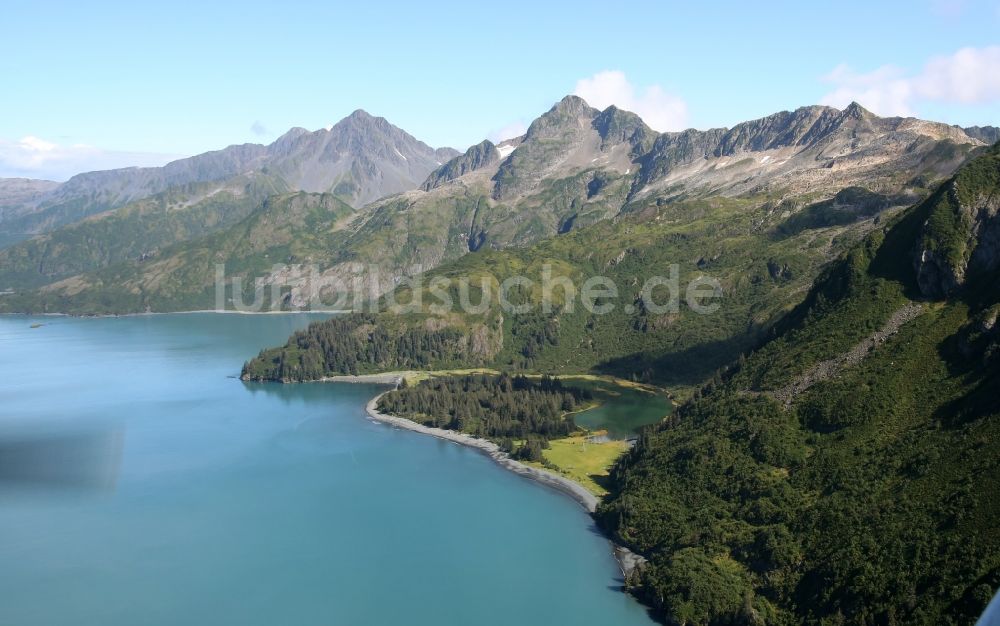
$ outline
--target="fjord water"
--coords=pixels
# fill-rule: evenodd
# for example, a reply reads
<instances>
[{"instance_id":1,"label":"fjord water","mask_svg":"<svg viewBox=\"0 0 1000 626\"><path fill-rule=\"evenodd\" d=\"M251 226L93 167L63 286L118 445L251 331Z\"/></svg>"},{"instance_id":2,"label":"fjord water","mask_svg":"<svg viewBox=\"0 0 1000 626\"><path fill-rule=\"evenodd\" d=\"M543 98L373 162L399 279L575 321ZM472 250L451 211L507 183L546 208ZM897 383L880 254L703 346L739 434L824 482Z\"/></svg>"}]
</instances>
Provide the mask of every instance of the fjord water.
<instances>
[{"instance_id":1,"label":"fjord water","mask_svg":"<svg viewBox=\"0 0 1000 626\"><path fill-rule=\"evenodd\" d=\"M243 361L263 347L278 344L316 317L297 315L233 315L191 314L89 319L0 317L0 438L66 432L109 432L122 442L119 470L114 488L88 490L0 485L0 624L240 624L446 625L451 624L651 624L641 606L617 590L621 581L606 540L598 535L586 513L571 500L503 470L473 450L368 421L363 406L379 387L347 384L247 385L235 378Z\"/></svg>"}]
</instances>

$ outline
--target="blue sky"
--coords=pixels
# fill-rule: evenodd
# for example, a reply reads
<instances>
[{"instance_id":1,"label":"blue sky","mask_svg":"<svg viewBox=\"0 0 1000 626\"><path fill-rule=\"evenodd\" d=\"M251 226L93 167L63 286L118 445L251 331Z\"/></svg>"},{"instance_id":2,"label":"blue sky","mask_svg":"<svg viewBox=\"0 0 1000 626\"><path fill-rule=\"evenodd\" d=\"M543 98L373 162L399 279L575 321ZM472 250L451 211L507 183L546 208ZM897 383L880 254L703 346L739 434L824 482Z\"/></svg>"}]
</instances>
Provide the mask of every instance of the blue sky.
<instances>
[{"instance_id":1,"label":"blue sky","mask_svg":"<svg viewBox=\"0 0 1000 626\"><path fill-rule=\"evenodd\" d=\"M566 94L577 91L601 107L611 102L636 110L660 130L722 126L811 103L847 104L852 97L881 114L907 114L959 124L1000 124L1000 1L916 0L909 2L764 3L580 2L287 2L277 3L57 2L7 0L0 23L0 68L4 77L0 111L0 175L63 178L77 171L133 164L159 164L173 155L188 155L243 142L269 142L292 126L320 129L359 108L384 117L431 145L463 148L484 138L513 133Z\"/></svg>"}]
</instances>

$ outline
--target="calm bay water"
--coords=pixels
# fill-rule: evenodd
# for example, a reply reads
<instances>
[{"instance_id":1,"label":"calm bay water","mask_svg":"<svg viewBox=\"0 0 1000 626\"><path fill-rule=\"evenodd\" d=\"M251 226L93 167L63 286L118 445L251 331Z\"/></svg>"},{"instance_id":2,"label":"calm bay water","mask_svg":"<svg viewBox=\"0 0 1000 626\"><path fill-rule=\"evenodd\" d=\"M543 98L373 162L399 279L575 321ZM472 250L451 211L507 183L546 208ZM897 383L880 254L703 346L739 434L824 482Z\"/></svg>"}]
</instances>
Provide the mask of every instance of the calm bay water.
<instances>
[{"instance_id":1,"label":"calm bay water","mask_svg":"<svg viewBox=\"0 0 1000 626\"><path fill-rule=\"evenodd\" d=\"M368 421L363 406L379 387L347 384L246 385L235 378L244 359L278 342L316 317L193 314L94 319L0 317L0 436L8 439L29 433L110 432L122 440L120 470L113 490L79 490L0 487L0 624L23 626L39 624L240 624L451 625L531 624L614 625L651 624L641 606L617 590L621 580L606 541L597 534L587 514L567 498L508 473L475 451Z\"/></svg>"},{"instance_id":2,"label":"calm bay water","mask_svg":"<svg viewBox=\"0 0 1000 626\"><path fill-rule=\"evenodd\" d=\"M574 419L577 425L590 430L605 429L612 438L624 439L636 435L640 427L655 423L671 413L672 405L666 396L624 386L614 385L601 381L584 381L577 379L571 379L573 386L591 389L602 404L594 408L575 414Z\"/></svg>"}]
</instances>

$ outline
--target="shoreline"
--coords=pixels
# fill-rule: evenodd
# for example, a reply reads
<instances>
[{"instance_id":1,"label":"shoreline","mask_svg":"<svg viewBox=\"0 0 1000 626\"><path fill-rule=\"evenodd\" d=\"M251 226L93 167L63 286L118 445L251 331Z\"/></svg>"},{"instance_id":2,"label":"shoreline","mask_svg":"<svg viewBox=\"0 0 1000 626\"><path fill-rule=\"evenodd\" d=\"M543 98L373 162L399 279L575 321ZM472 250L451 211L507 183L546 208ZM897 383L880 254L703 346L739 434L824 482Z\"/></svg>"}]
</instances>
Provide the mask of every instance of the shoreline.
<instances>
[{"instance_id":1,"label":"shoreline","mask_svg":"<svg viewBox=\"0 0 1000 626\"><path fill-rule=\"evenodd\" d=\"M313 382L320 382L324 383L333 382L339 382L357 384L383 384L399 386L405 378L405 372L385 372L387 373L375 374L345 375L340 375L318 379Z\"/></svg>"},{"instance_id":2,"label":"shoreline","mask_svg":"<svg viewBox=\"0 0 1000 626\"><path fill-rule=\"evenodd\" d=\"M517 475L559 492L571 498L592 516L599 502L598 497L574 481L548 470L528 466L513 459L493 442L460 432L426 426L405 418L383 414L377 410L378 401L387 391L382 391L366 403L366 413L372 420L383 424L449 441L472 448L489 457L499 466ZM612 548L614 557L624 578L628 578L634 570L646 562L644 558L605 536ZM398 385L403 376L393 375L365 375L324 379L327 382L374 383Z\"/></svg>"},{"instance_id":3,"label":"shoreline","mask_svg":"<svg viewBox=\"0 0 1000 626\"><path fill-rule=\"evenodd\" d=\"M598 502L597 497L575 482L555 473L523 464L511 458L495 443L460 432L425 426L404 418L383 414L377 411L378 400L387 392L382 392L371 399L366 406L366 413L375 421L474 448L488 456L499 465L516 474L537 482L568 495L590 513L595 512Z\"/></svg>"}]
</instances>

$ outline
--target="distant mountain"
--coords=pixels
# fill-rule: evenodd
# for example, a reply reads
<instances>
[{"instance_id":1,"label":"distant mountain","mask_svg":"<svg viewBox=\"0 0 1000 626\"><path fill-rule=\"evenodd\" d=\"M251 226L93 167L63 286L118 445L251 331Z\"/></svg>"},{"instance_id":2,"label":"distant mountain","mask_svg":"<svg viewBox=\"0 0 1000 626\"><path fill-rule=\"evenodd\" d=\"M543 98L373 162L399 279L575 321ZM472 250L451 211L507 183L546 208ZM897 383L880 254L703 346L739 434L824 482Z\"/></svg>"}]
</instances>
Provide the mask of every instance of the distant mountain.
<instances>
[{"instance_id":1,"label":"distant mountain","mask_svg":"<svg viewBox=\"0 0 1000 626\"><path fill-rule=\"evenodd\" d=\"M435 169L460 153L450 148L433 149L380 117L374 117L362 110L357 110L327 131L309 132L300 128L294 129L269 146L265 167L282 178L291 190L319 193L332 193L352 206L359 207L379 198L415 188Z\"/></svg>"},{"instance_id":2,"label":"distant mountain","mask_svg":"<svg viewBox=\"0 0 1000 626\"><path fill-rule=\"evenodd\" d=\"M19 178L0 178L0 220L6 217L16 216L23 207L28 207L41 196L57 188L61 184L53 181Z\"/></svg>"},{"instance_id":3,"label":"distant mountain","mask_svg":"<svg viewBox=\"0 0 1000 626\"><path fill-rule=\"evenodd\" d=\"M52 181L17 178L0 178L0 226L5 220L10 220L31 212L41 197L57 188L59 183ZM0 227L0 247L17 240L18 237L6 235Z\"/></svg>"},{"instance_id":4,"label":"distant mountain","mask_svg":"<svg viewBox=\"0 0 1000 626\"><path fill-rule=\"evenodd\" d=\"M212 182L221 183L237 177L258 173L273 177L285 190L333 193L353 206L359 206L384 196L415 188L439 165L459 153L449 148L433 149L383 119L358 110L330 128L313 132L296 127L269 145L243 144L175 161L159 168L131 168L83 173L55 187L35 183L41 193L23 196L0 214L0 236L24 238L185 185ZM5 182L0 189L0 203L4 197Z\"/></svg>"},{"instance_id":5,"label":"distant mountain","mask_svg":"<svg viewBox=\"0 0 1000 626\"><path fill-rule=\"evenodd\" d=\"M424 191L429 191L469 173L498 163L500 159L500 152L490 140L485 140L479 144L469 148L465 153L457 156L434 170L423 183L420 188Z\"/></svg>"},{"instance_id":6,"label":"distant mountain","mask_svg":"<svg viewBox=\"0 0 1000 626\"><path fill-rule=\"evenodd\" d=\"M423 194L415 192L380 206L378 216L367 219L382 236L377 245L365 245L363 259L379 258L381 267L406 269L406 263L422 262L437 266L423 277L425 287L438 277L468 277L474 285L485 277L495 286L514 274L538 278L547 263L555 277L571 277L576 285L594 274L612 278L619 289L619 306L611 314L596 316L582 310L507 316L496 303L475 314L454 313L441 317L428 310L421 316L380 315L375 322L393 340L409 346L430 327L440 331L442 342L450 334L476 339L443 351L401 357L392 353L337 354L327 365L331 374L347 362L360 372L398 368L475 366L557 372L589 371L673 385L696 384L766 334L775 320L798 303L823 267L884 221L931 192L917 182L942 163L931 155L938 151L947 159L984 150L980 143L965 138L967 152L948 140L923 142L917 137L908 141L923 152L915 157L908 151L871 160L874 168L857 167L855 181L865 181L882 194L860 186L845 187L827 198L813 164L802 165L804 180L816 182L814 190L804 185L802 195L774 193L762 174L759 191L732 196L677 192L667 201L657 194L641 194L614 217L556 235L543 235L532 245L483 246L483 241L524 239L556 208L583 208L565 182L542 181L538 186L559 188L560 193L545 192L546 202L535 203L530 191L513 212L489 202L488 191L496 182L497 167L486 166ZM797 144L819 118L834 121L814 134L819 145L805 143L805 151L836 146L842 133L856 122L898 129L899 121L871 119L866 112L818 109L749 124L729 136L729 155L741 141L766 145ZM708 274L722 284L725 305L718 315L699 315L681 307L674 313L649 313L643 307L642 280L670 272L673 264L687 279ZM324 355L293 352L290 346L273 350L253 366L256 377L292 377L323 362ZM626 113L610 111L601 127L621 129L591 141L594 150L602 141L613 150L642 152L647 131ZM450 205L462 225L446 230L444 207L462 197L462 204ZM447 233L424 246L411 244L417 233L426 238L435 232ZM909 126L936 134L942 125L909 122ZM591 113L571 102L576 120ZM362 227L351 242L372 241ZM620 200L630 188L620 185L610 198ZM537 290L524 296L540 310ZM411 301L406 287L401 287L398 301ZM436 301L424 286L422 302ZM462 253L461 246L471 244L475 252ZM586 149L566 143L578 155ZM521 146L533 140L530 131Z\"/></svg>"},{"instance_id":7,"label":"distant mountain","mask_svg":"<svg viewBox=\"0 0 1000 626\"><path fill-rule=\"evenodd\" d=\"M964 132L969 136L989 144L993 144L1000 141L1000 128L992 126L975 126L963 128Z\"/></svg>"},{"instance_id":8,"label":"distant mountain","mask_svg":"<svg viewBox=\"0 0 1000 626\"><path fill-rule=\"evenodd\" d=\"M258 208L271 196L289 192L286 184L277 176L251 172L223 180L179 185L116 209L110 210L0 249L0 290L14 286L25 288L42 286L67 277L130 261L143 261L158 256L166 248L185 241L201 239L214 232L232 226Z\"/></svg>"},{"instance_id":9,"label":"distant mountain","mask_svg":"<svg viewBox=\"0 0 1000 626\"><path fill-rule=\"evenodd\" d=\"M880 118L854 102L842 111L830 107L810 106L725 128L664 133L655 133L635 114L612 107L602 112L588 106L582 99L569 95L533 123L514 151L501 160L491 175L491 197L499 201L515 201L538 191L541 181L564 178L567 174L590 170L604 172L603 181L613 177L630 177L626 202L674 187L676 193L709 192L734 195L791 184L793 194L806 186L828 190L883 177L888 169L919 170L923 175L942 176L954 170L962 159L965 150L932 150L936 142L971 147L990 143L991 127L970 129L971 135L959 128L911 118ZM483 143L446 166L427 189L457 178L451 169L465 173L493 166L496 160L474 157L471 152L485 150Z\"/></svg>"},{"instance_id":10,"label":"distant mountain","mask_svg":"<svg viewBox=\"0 0 1000 626\"><path fill-rule=\"evenodd\" d=\"M282 195L303 188L325 188L339 197L365 197L354 173L375 158L380 164L368 178L389 185L419 172L402 169L423 159L423 178L410 178L411 190L361 206L345 229L349 232L335 250L300 246L299 262L317 263L324 276L347 277L357 262L379 267L379 282L387 289L403 276L427 270L475 252L521 247L628 215L651 216L677 223L697 216L669 215L668 206L692 207L697 200L759 216L748 228L792 234L820 227L847 227L916 201L985 144L955 127L909 118L879 118L855 104L842 111L828 107L804 107L724 129L657 134L632 113L612 107L600 112L576 96L567 96L533 122L524 136L495 146L487 140L437 166L436 159L452 153L402 145L408 136L384 122L357 111L328 133L294 130L266 149L270 164L257 175L255 190L265 190L264 181ZM106 300L103 310L169 310L176 298L161 299L159 272L145 276L139 265L181 255L166 267L176 267L189 252L201 245L189 225L177 226L177 219L154 219L165 231L138 244L114 234L124 227L102 216L101 235L90 220L58 230L36 241L0 251L0 286L23 290L48 284L42 299L5 297L0 306L83 311L82 297L53 297L68 290L61 280L70 277L74 295L109 283L94 272L121 262L136 266L114 271L130 279L127 300ZM239 193L244 202L208 229L224 229L250 214L252 194ZM200 293L215 277L208 273L190 285L174 285ZM258 276L265 284L284 280L284 272ZM346 152L362 155L347 161L324 156ZM312 155L308 161L291 155ZM213 192L203 187L200 198Z\"/></svg>"}]
</instances>

